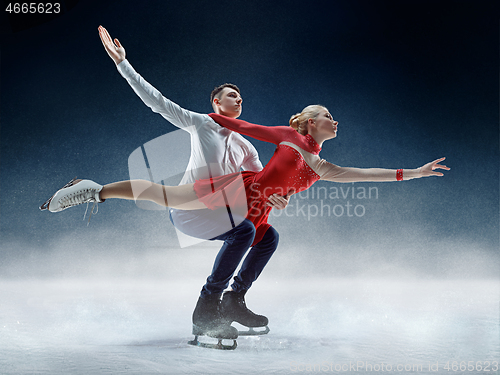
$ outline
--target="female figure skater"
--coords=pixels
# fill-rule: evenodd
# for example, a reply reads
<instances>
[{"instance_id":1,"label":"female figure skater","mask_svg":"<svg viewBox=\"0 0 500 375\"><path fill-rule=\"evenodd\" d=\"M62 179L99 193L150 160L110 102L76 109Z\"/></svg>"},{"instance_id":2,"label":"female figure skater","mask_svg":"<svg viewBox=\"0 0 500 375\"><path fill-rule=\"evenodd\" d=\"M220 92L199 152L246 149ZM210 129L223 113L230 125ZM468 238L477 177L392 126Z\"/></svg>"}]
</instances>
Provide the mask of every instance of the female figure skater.
<instances>
[{"instance_id":1,"label":"female figure skater","mask_svg":"<svg viewBox=\"0 0 500 375\"><path fill-rule=\"evenodd\" d=\"M324 106L310 105L301 112L292 116L289 122L290 126L279 126L271 127L258 125L216 114L209 114L215 121L226 128L251 137L276 144L277 148L269 163L259 172L245 171L203 180L198 180L193 184L177 186L165 186L144 180L122 181L102 186L90 180L74 180L54 194L45 204L51 212L57 212L76 205L89 202L102 202L106 199L115 198L134 200L148 200L167 207L186 210L200 209L204 208L215 209L227 206L238 208L242 201L247 203L247 218L255 224L256 232L254 243L258 243L269 227L267 220L270 210L269 197L275 193L283 196L297 193L307 189L319 180L347 183L354 182L381 182L400 181L432 176L444 176L435 169L449 170L451 168L438 164L446 158L438 159L416 169L393 169L340 167L320 158L319 154L323 142L337 136L338 123Z\"/></svg>"}]
</instances>

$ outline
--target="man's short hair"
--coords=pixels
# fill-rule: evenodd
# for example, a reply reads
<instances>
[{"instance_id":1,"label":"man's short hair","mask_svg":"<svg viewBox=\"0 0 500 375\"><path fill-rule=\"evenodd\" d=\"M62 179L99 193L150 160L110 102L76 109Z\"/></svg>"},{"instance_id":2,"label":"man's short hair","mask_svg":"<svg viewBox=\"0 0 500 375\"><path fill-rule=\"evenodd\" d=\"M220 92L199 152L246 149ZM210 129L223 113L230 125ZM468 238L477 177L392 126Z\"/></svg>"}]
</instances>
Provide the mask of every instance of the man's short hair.
<instances>
[{"instance_id":1,"label":"man's short hair","mask_svg":"<svg viewBox=\"0 0 500 375\"><path fill-rule=\"evenodd\" d=\"M235 85L230 83L226 83L214 88L214 89L211 94L211 102L212 106L214 106L213 103L214 98L217 97L222 90L227 87L233 89L239 93L240 95L240 89Z\"/></svg>"}]
</instances>

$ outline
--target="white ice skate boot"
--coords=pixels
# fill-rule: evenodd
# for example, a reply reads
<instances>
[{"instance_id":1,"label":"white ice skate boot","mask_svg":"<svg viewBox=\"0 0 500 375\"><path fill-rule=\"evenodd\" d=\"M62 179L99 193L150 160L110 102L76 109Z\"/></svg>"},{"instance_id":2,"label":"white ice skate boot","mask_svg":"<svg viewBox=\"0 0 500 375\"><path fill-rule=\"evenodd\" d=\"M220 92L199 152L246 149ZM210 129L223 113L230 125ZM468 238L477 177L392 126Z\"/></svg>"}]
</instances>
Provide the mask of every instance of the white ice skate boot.
<instances>
[{"instance_id":1,"label":"white ice skate boot","mask_svg":"<svg viewBox=\"0 0 500 375\"><path fill-rule=\"evenodd\" d=\"M51 212L59 212L73 206L91 202L98 203L105 201L100 199L99 193L104 187L90 180L76 180L76 177L58 191L40 207L41 211L47 209Z\"/></svg>"}]
</instances>

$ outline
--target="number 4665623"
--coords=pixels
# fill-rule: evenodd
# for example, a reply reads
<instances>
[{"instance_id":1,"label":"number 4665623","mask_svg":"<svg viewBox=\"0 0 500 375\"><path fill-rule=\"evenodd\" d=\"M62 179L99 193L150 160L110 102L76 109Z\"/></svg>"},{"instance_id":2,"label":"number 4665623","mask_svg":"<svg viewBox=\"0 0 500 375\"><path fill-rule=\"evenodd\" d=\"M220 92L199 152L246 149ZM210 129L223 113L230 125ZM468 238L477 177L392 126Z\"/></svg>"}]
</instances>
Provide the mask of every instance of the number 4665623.
<instances>
[{"instance_id":1,"label":"number 4665623","mask_svg":"<svg viewBox=\"0 0 500 375\"><path fill-rule=\"evenodd\" d=\"M9 13L20 14L25 14L29 13L33 14L38 13L36 14L41 14L60 13L61 9L60 3L9 3L5 11Z\"/></svg>"}]
</instances>

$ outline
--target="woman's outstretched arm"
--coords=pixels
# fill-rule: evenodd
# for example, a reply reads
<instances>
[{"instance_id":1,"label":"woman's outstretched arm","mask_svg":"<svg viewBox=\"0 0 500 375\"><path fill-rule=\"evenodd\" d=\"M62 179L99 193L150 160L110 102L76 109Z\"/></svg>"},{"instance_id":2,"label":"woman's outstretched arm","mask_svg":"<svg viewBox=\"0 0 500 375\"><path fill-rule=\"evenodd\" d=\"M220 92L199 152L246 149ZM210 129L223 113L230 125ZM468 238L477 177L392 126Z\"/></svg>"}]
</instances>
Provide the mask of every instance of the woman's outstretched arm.
<instances>
[{"instance_id":1,"label":"woman's outstretched arm","mask_svg":"<svg viewBox=\"0 0 500 375\"><path fill-rule=\"evenodd\" d=\"M217 114L212 113L208 115L220 125L238 133L246 135L259 140L276 144L279 144L287 133L291 131L296 132L291 127L285 126L267 126L259 125Z\"/></svg>"},{"instance_id":2,"label":"woman's outstretched arm","mask_svg":"<svg viewBox=\"0 0 500 375\"><path fill-rule=\"evenodd\" d=\"M321 180L346 183L351 182L387 182L407 180L424 177L437 176L443 176L442 172L436 171L437 169L450 170L450 168L444 165L438 164L446 159L444 157L426 164L420 168L414 169L403 169L363 168L340 167L330 163L326 162L320 167L320 172Z\"/></svg>"}]
</instances>

